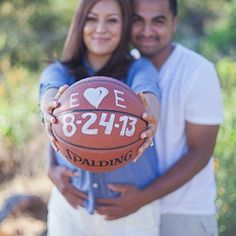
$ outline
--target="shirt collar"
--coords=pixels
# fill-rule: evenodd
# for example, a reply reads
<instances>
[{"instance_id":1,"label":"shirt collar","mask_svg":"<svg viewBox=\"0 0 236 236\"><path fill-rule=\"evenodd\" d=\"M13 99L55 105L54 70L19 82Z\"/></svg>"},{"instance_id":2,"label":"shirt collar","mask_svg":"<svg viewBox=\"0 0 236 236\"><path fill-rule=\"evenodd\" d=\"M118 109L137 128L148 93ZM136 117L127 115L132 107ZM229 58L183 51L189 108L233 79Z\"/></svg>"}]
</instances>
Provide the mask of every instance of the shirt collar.
<instances>
[{"instance_id":1,"label":"shirt collar","mask_svg":"<svg viewBox=\"0 0 236 236\"><path fill-rule=\"evenodd\" d=\"M88 74L88 76L94 76L95 74L95 72L91 65L89 63L87 58L85 56L83 60L83 65L85 68Z\"/></svg>"}]
</instances>

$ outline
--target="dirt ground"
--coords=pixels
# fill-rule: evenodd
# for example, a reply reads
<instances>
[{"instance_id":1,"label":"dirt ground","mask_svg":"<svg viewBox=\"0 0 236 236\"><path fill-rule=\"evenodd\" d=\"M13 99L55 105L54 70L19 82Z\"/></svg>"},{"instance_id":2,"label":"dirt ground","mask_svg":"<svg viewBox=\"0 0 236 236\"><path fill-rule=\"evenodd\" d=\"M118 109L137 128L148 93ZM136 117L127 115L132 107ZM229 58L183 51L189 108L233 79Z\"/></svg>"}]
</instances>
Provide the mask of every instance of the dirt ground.
<instances>
[{"instance_id":1,"label":"dirt ground","mask_svg":"<svg viewBox=\"0 0 236 236\"><path fill-rule=\"evenodd\" d=\"M41 131L41 133L36 130L37 134L37 138L29 141L24 145L23 149L17 151L7 150L5 146L2 146L0 141L0 236L44 236L46 232L46 216L47 212L46 207L52 185L45 172L44 167L44 162L46 150L45 136Z\"/></svg>"},{"instance_id":2,"label":"dirt ground","mask_svg":"<svg viewBox=\"0 0 236 236\"><path fill-rule=\"evenodd\" d=\"M0 225L0 236L41 236L46 229L46 223L45 225L46 217L46 203L47 203L51 187L51 183L47 177L43 172L42 175L32 177L28 177L18 176L11 181L1 186L1 194L0 198L2 207L4 203L9 197L16 196L36 196L42 199L42 203L39 202L38 206L30 210L30 203L25 207L20 207L20 209L14 209L11 213Z\"/></svg>"}]
</instances>

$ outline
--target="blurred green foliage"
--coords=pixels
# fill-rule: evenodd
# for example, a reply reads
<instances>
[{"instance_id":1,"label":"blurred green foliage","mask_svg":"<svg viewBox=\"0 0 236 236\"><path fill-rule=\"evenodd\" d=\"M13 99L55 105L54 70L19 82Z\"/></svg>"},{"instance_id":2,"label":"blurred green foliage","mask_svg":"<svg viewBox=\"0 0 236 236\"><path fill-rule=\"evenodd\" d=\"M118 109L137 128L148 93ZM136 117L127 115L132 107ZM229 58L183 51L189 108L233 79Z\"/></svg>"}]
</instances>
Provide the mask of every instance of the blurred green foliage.
<instances>
[{"instance_id":1,"label":"blurred green foliage","mask_svg":"<svg viewBox=\"0 0 236 236\"><path fill-rule=\"evenodd\" d=\"M32 80L32 76L36 76L31 72L23 67L11 67L8 60L2 60L1 63L1 69L4 76L0 84L0 94L1 98L0 103L1 110L0 117L0 138L4 137L3 141L5 146L17 148L24 144L24 143L34 135L31 128L36 125L37 117L37 87L35 81L36 80Z\"/></svg>"},{"instance_id":2,"label":"blurred green foliage","mask_svg":"<svg viewBox=\"0 0 236 236\"><path fill-rule=\"evenodd\" d=\"M0 97L1 95L0 106L1 110L0 115L0 140L8 147L18 147L33 135L35 135L30 127L34 126L38 116L38 109L37 104L38 96L38 87L39 72L45 64L43 61L57 57L62 47L68 28L70 19L73 12L78 1L71 1L67 2L63 0L58 1L46 0L37 1L35 0L13 0L11 1L0 1L0 20L1 24L0 31Z\"/></svg>"},{"instance_id":3,"label":"blurred green foliage","mask_svg":"<svg viewBox=\"0 0 236 236\"><path fill-rule=\"evenodd\" d=\"M75 7L77 1L73 0L69 1L61 0L54 1L50 0L33 1L25 0L14 0L10 1L0 1L0 20L1 24L0 31L0 60L3 57L8 59L12 65L18 64L34 70L38 69L42 63L42 60L54 57L54 54L58 53L63 45L63 42L67 32L70 19Z\"/></svg>"},{"instance_id":4,"label":"blurred green foliage","mask_svg":"<svg viewBox=\"0 0 236 236\"><path fill-rule=\"evenodd\" d=\"M217 205L219 209L219 228L221 235L228 236L234 236L236 231L236 224L235 226L236 218L235 212L236 210L236 189L235 191L236 177L235 173L236 165L236 132L235 134L236 126L236 61L228 57L227 57L220 60L217 64L217 69L220 77L223 90L224 104L224 122L220 130L218 141L215 152L218 162L217 178L218 188L218 194Z\"/></svg>"},{"instance_id":5,"label":"blurred green foliage","mask_svg":"<svg viewBox=\"0 0 236 236\"><path fill-rule=\"evenodd\" d=\"M39 123L38 112L38 82L40 73L45 65L44 60L59 57L68 28L71 17L79 1L53 0L0 0L0 107L0 142L4 144L4 148L22 148L30 138L36 135L34 127ZM236 168L236 109L236 37L236 0L220 0L216 1L208 0L203 1L195 0L179 0L180 22L176 40L189 47L201 53L215 63L222 84L225 110L225 121L221 128L215 153L217 158L216 167L218 186L218 194L217 205L219 209L219 227L221 236L234 236L236 231L236 192L235 188L236 180L235 172Z\"/></svg>"}]
</instances>

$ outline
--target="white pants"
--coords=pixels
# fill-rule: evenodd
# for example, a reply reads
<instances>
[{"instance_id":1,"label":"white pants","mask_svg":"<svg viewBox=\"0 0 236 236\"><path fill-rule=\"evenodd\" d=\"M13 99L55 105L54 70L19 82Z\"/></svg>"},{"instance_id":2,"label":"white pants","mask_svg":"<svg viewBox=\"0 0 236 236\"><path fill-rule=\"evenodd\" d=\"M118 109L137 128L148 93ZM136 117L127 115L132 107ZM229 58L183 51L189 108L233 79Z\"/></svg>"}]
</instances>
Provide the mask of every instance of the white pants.
<instances>
[{"instance_id":1,"label":"white pants","mask_svg":"<svg viewBox=\"0 0 236 236\"><path fill-rule=\"evenodd\" d=\"M218 234L216 216L214 215L193 215L171 214L164 214L161 216L160 231L160 236L217 236Z\"/></svg>"},{"instance_id":2,"label":"white pants","mask_svg":"<svg viewBox=\"0 0 236 236\"><path fill-rule=\"evenodd\" d=\"M141 208L136 212L120 219L111 221L106 221L103 216L96 213L92 215L82 208L76 209L69 205L69 204L57 189L55 188L52 192L48 208L48 236L159 236L159 225L160 221L159 206L159 201L155 201Z\"/></svg>"}]
</instances>

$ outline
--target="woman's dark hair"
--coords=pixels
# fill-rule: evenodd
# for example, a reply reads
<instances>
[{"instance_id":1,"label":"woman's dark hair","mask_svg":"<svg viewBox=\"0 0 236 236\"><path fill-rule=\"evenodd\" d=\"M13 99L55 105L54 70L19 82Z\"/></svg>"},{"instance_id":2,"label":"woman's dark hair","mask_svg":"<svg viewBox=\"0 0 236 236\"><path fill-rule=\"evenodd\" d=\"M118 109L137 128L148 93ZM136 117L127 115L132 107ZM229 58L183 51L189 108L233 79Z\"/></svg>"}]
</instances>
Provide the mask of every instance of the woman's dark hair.
<instances>
[{"instance_id":1,"label":"woman's dark hair","mask_svg":"<svg viewBox=\"0 0 236 236\"><path fill-rule=\"evenodd\" d=\"M62 55L61 61L68 69L72 74L76 75L78 80L82 79L88 76L86 70L83 65L83 61L85 56L86 49L83 40L83 29L86 22L87 17L93 6L100 0L81 0L78 8L76 11L70 27L64 47ZM100 70L95 75L100 75L107 76L119 79L125 76L127 72L132 59L129 53L129 45L131 29L133 11L132 10L132 0L116 0L121 8L123 21L121 39L119 44L108 63Z\"/></svg>"}]
</instances>

